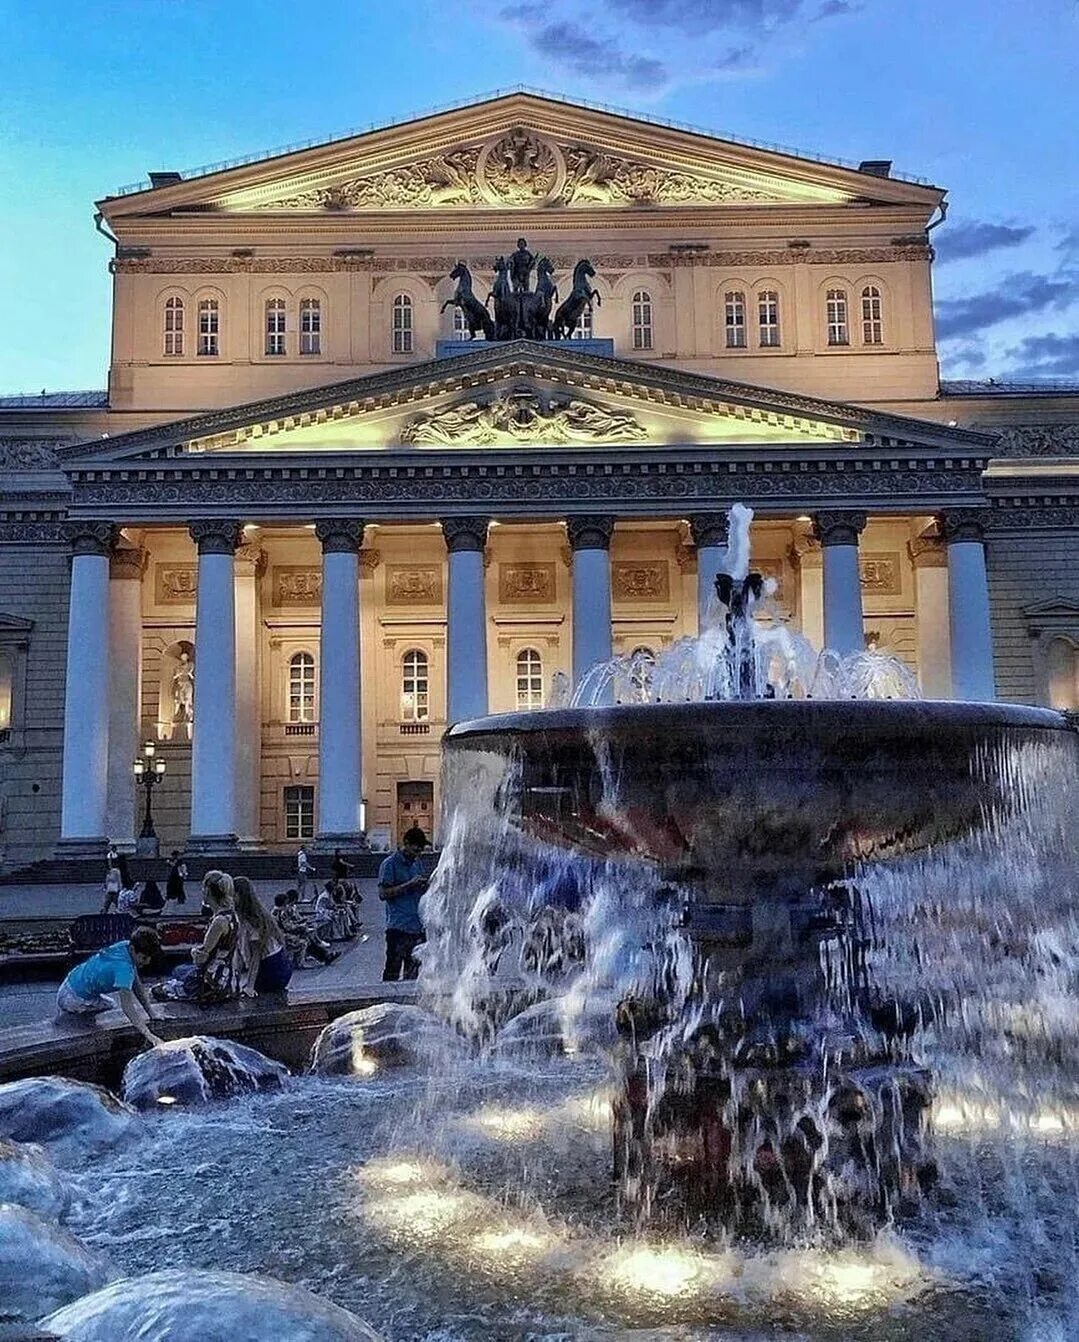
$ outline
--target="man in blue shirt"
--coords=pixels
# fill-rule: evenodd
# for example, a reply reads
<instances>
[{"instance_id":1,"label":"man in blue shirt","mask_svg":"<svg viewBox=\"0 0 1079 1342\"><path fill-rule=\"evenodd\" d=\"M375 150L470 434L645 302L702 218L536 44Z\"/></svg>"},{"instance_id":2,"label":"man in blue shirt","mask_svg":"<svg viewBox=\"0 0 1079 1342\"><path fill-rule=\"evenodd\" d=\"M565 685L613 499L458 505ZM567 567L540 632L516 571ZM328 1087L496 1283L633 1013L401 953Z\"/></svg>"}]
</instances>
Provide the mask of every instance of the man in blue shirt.
<instances>
[{"instance_id":1,"label":"man in blue shirt","mask_svg":"<svg viewBox=\"0 0 1079 1342\"><path fill-rule=\"evenodd\" d=\"M147 1021L155 1018L153 1007L139 976L138 970L149 968L160 953L160 941L156 932L149 928L141 927L134 930L129 940L115 943L98 952L71 970L60 986L57 996L57 1006L62 1015L92 1018L116 1005L106 994L116 993L120 1007L131 1023L153 1047L163 1042L149 1029ZM136 1004L141 1005L144 1016Z\"/></svg>"},{"instance_id":2,"label":"man in blue shirt","mask_svg":"<svg viewBox=\"0 0 1079 1342\"><path fill-rule=\"evenodd\" d=\"M428 878L423 872L420 856L428 843L422 830L414 826L404 834L399 848L382 862L379 870L378 889L379 898L386 903L386 956L383 980L416 979L420 965L414 954L416 948L425 938L419 907L420 897L427 888Z\"/></svg>"}]
</instances>

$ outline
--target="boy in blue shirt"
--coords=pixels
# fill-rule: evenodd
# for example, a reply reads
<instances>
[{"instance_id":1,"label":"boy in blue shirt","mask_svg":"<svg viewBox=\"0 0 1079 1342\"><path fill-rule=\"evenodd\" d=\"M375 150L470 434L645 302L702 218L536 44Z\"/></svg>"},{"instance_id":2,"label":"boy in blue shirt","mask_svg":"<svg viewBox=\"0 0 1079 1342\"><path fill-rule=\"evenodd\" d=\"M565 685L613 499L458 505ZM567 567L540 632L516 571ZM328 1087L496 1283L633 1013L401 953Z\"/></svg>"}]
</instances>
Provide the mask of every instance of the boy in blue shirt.
<instances>
[{"instance_id":1,"label":"boy in blue shirt","mask_svg":"<svg viewBox=\"0 0 1079 1342\"><path fill-rule=\"evenodd\" d=\"M399 848L382 862L379 870L378 889L379 899L386 903L386 956L383 981L396 981L400 978L416 979L420 966L414 954L416 947L424 941L425 935L419 909L419 901L429 882L419 858L428 842L423 831L414 826L404 834Z\"/></svg>"},{"instance_id":2,"label":"boy in blue shirt","mask_svg":"<svg viewBox=\"0 0 1079 1342\"><path fill-rule=\"evenodd\" d=\"M149 1028L147 1021L155 1019L155 1013L148 995L139 977L139 970L149 968L160 953L160 941L156 932L150 928L140 927L134 930L129 940L115 943L98 952L71 970L60 986L57 996L57 1005L61 1014L92 1018L116 1005L106 994L117 994L120 1008L152 1047L162 1042ZM146 1017L137 1009L140 1004Z\"/></svg>"}]
</instances>

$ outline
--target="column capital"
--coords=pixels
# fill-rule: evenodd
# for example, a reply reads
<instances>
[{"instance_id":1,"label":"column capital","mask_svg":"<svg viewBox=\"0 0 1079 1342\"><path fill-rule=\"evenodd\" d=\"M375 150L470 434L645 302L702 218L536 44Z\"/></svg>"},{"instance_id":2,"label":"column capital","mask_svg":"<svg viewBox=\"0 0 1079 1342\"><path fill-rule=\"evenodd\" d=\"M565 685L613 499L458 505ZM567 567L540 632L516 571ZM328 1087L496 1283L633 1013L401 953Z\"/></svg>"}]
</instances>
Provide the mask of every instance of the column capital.
<instances>
[{"instance_id":1,"label":"column capital","mask_svg":"<svg viewBox=\"0 0 1079 1342\"><path fill-rule=\"evenodd\" d=\"M111 551L109 571L111 579L142 579L147 568L149 556L145 549L127 544L120 544Z\"/></svg>"},{"instance_id":2,"label":"column capital","mask_svg":"<svg viewBox=\"0 0 1079 1342\"><path fill-rule=\"evenodd\" d=\"M697 548L710 547L725 547L729 540L729 518L725 512L692 514L688 519L692 541Z\"/></svg>"},{"instance_id":3,"label":"column capital","mask_svg":"<svg viewBox=\"0 0 1079 1342\"><path fill-rule=\"evenodd\" d=\"M315 534L322 545L323 553L358 553L362 545L366 523L362 519L348 518L333 518L321 520L315 524Z\"/></svg>"},{"instance_id":4,"label":"column capital","mask_svg":"<svg viewBox=\"0 0 1079 1342\"><path fill-rule=\"evenodd\" d=\"M234 555L239 544L242 528L238 521L221 519L199 519L189 524L189 533L197 547L199 555L208 554L221 554Z\"/></svg>"},{"instance_id":5,"label":"column capital","mask_svg":"<svg viewBox=\"0 0 1079 1342\"><path fill-rule=\"evenodd\" d=\"M844 510L826 510L814 514L813 523L813 535L824 547L835 546L857 546L859 537L867 522L867 515L864 511Z\"/></svg>"},{"instance_id":6,"label":"column capital","mask_svg":"<svg viewBox=\"0 0 1079 1342\"><path fill-rule=\"evenodd\" d=\"M989 510L981 508L957 508L943 511L939 518L944 538L948 544L962 542L983 542L989 520Z\"/></svg>"},{"instance_id":7,"label":"column capital","mask_svg":"<svg viewBox=\"0 0 1079 1342\"><path fill-rule=\"evenodd\" d=\"M486 517L468 516L453 516L441 518L441 523L444 539L449 553L470 552L482 553L485 548L489 522Z\"/></svg>"},{"instance_id":8,"label":"column capital","mask_svg":"<svg viewBox=\"0 0 1079 1342\"><path fill-rule=\"evenodd\" d=\"M942 568L947 564L946 548L943 538L938 535L921 535L909 540L907 547L912 566L917 570L921 569Z\"/></svg>"},{"instance_id":9,"label":"column capital","mask_svg":"<svg viewBox=\"0 0 1079 1342\"><path fill-rule=\"evenodd\" d=\"M571 550L575 552L581 550L609 550L616 519L610 515L583 514L570 516L566 520L567 533Z\"/></svg>"},{"instance_id":10,"label":"column capital","mask_svg":"<svg viewBox=\"0 0 1079 1342\"><path fill-rule=\"evenodd\" d=\"M65 524L64 533L71 546L73 555L89 555L106 556L110 554L117 540L119 529L115 524L106 521L76 520Z\"/></svg>"},{"instance_id":11,"label":"column capital","mask_svg":"<svg viewBox=\"0 0 1079 1342\"><path fill-rule=\"evenodd\" d=\"M377 548L361 549L359 555L359 565L361 578L371 578L381 562L381 553Z\"/></svg>"}]
</instances>

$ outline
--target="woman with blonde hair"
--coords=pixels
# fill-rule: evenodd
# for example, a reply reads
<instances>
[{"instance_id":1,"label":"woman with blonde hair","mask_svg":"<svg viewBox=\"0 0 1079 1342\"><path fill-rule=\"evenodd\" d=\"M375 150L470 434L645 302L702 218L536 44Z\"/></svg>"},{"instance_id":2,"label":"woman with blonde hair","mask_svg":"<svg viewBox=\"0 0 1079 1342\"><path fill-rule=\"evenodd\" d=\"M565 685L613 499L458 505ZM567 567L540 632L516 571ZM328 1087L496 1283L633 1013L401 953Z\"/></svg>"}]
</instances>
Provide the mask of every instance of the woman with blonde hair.
<instances>
[{"instance_id":1,"label":"woman with blonde hair","mask_svg":"<svg viewBox=\"0 0 1079 1342\"><path fill-rule=\"evenodd\" d=\"M238 957L242 995L252 997L263 993L284 992L291 978L294 965L285 947L283 934L259 900L250 881L240 876L234 883L235 907L238 920Z\"/></svg>"},{"instance_id":2,"label":"woman with blonde hair","mask_svg":"<svg viewBox=\"0 0 1079 1342\"><path fill-rule=\"evenodd\" d=\"M226 1000L237 995L236 955L239 931L235 905L234 883L230 874L217 870L211 870L204 876L202 887L204 905L211 911L211 920L200 946L192 950L192 960L200 972L197 996L203 1001Z\"/></svg>"}]
</instances>

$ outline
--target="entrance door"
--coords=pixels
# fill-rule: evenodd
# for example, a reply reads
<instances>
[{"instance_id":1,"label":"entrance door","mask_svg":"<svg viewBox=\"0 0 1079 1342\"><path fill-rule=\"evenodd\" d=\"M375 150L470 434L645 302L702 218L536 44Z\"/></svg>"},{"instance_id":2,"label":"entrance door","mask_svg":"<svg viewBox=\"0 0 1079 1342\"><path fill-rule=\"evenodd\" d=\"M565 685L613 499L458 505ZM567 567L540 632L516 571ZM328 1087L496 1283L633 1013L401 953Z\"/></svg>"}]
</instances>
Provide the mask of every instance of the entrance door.
<instances>
[{"instance_id":1,"label":"entrance door","mask_svg":"<svg viewBox=\"0 0 1079 1342\"><path fill-rule=\"evenodd\" d=\"M399 844L403 835L411 827L420 826L430 843L433 838L433 783L429 781L406 781L397 783L397 821L396 840Z\"/></svg>"}]
</instances>

